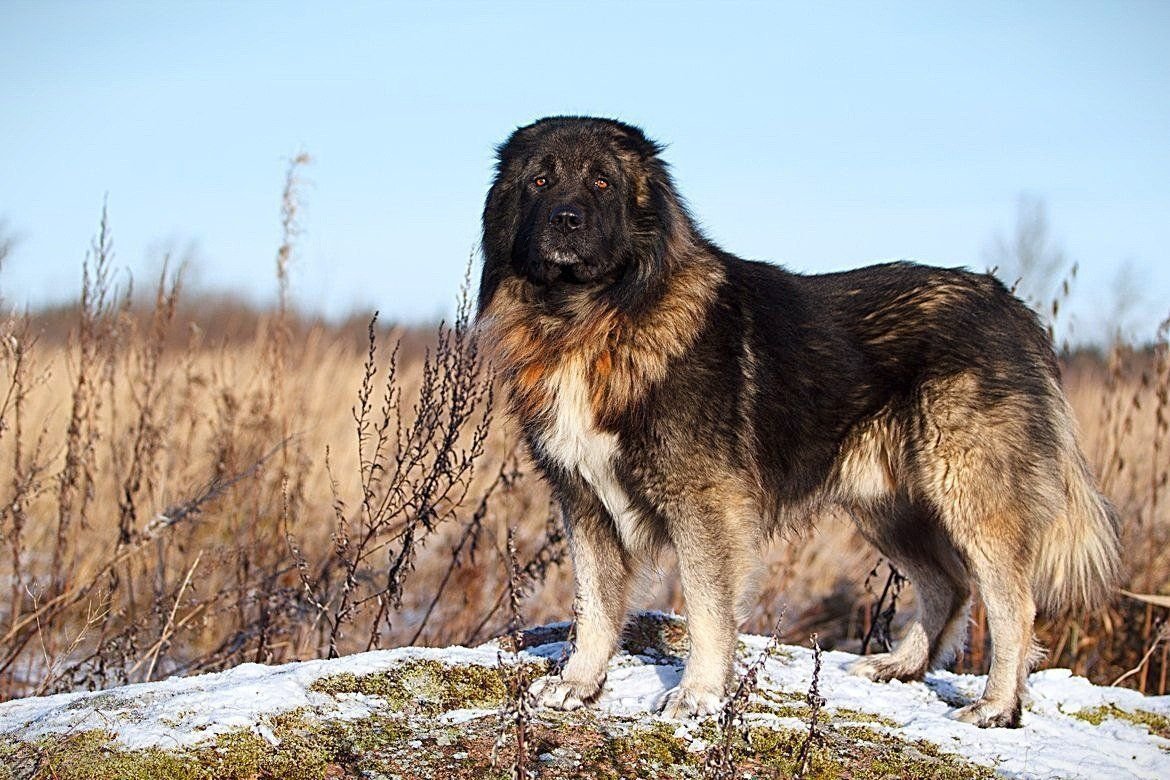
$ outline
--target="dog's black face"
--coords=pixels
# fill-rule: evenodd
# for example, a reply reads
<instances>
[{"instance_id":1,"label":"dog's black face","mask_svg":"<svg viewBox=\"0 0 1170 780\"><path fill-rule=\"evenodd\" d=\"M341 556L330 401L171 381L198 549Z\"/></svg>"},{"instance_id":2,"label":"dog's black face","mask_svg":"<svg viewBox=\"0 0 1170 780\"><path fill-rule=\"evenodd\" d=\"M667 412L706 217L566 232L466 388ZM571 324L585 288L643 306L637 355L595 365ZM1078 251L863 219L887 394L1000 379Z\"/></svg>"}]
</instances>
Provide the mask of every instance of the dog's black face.
<instances>
[{"instance_id":1,"label":"dog's black face","mask_svg":"<svg viewBox=\"0 0 1170 780\"><path fill-rule=\"evenodd\" d=\"M553 295L596 289L613 289L653 274L666 206L656 194L669 183L664 167L657 157L660 148L635 127L611 120L555 116L519 129L500 147L497 177L489 193L484 212L484 272L479 305L485 307L496 285L509 275L529 281L536 293Z\"/></svg>"},{"instance_id":2,"label":"dog's black face","mask_svg":"<svg viewBox=\"0 0 1170 780\"><path fill-rule=\"evenodd\" d=\"M626 240L629 218L627 201L629 190L618 160L611 154L595 148L577 133L563 133L542 143L536 153L519 164L519 178L523 183L519 200L520 222L512 252L515 267L532 281L541 284L589 284L614 274L629 258L630 248Z\"/></svg>"}]
</instances>

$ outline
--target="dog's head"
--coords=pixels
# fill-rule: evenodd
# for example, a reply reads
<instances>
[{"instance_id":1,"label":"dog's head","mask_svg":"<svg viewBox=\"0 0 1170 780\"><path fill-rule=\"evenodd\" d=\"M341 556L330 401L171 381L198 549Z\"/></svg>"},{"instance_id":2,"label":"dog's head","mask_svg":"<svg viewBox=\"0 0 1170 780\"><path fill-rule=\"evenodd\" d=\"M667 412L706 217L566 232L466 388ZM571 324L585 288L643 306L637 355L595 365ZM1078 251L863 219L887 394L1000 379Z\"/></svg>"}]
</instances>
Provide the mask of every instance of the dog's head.
<instances>
[{"instance_id":1,"label":"dog's head","mask_svg":"<svg viewBox=\"0 0 1170 780\"><path fill-rule=\"evenodd\" d=\"M646 283L660 272L665 239L680 211L665 166L658 156L661 148L635 127L614 120L555 116L518 129L498 150L497 174L486 201L483 218L484 271L480 292L480 310L485 309L499 283L510 275L525 280L538 295L556 296Z\"/></svg>"}]
</instances>

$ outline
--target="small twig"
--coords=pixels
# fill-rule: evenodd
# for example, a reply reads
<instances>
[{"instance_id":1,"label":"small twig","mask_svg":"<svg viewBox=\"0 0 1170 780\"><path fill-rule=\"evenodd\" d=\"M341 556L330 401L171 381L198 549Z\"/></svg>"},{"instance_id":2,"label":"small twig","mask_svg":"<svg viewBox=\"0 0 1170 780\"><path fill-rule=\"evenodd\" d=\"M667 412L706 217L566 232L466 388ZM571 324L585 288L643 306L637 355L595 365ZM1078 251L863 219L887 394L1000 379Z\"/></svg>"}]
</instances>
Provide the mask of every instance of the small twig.
<instances>
[{"instance_id":1,"label":"small twig","mask_svg":"<svg viewBox=\"0 0 1170 780\"><path fill-rule=\"evenodd\" d=\"M564 535L560 525L555 516L550 515L542 545L522 569L527 583L543 582L551 566L563 562L567 552ZM510 593L506 585L501 590L493 605L474 628L459 644L471 647L502 606ZM495 635L494 631L489 635Z\"/></svg>"},{"instance_id":2,"label":"small twig","mask_svg":"<svg viewBox=\"0 0 1170 780\"><path fill-rule=\"evenodd\" d=\"M800 748L793 777L797 779L803 778L808 770L811 757L810 750L814 744L820 744L823 739L818 727L819 714L826 701L819 693L819 678L822 666L822 650L819 644L817 634L813 633L810 639L813 651L813 674L806 700L810 707L809 726L807 734Z\"/></svg>"},{"instance_id":3,"label":"small twig","mask_svg":"<svg viewBox=\"0 0 1170 780\"><path fill-rule=\"evenodd\" d=\"M1170 642L1170 622L1164 622L1160 630L1147 649L1138 664L1133 668L1121 675L1111 683L1111 686L1117 686L1123 681L1134 675L1138 674L1143 670L1157 648L1163 642Z\"/></svg>"},{"instance_id":4,"label":"small twig","mask_svg":"<svg viewBox=\"0 0 1170 780\"><path fill-rule=\"evenodd\" d=\"M407 644L412 646L416 644L427 626L436 606L443 595L456 569L461 565L463 549L477 537L482 528L482 522L486 516L490 498L501 481L508 463L501 465L500 474L487 488L470 520L466 523L459 539L452 549L451 560L427 607L424 612L414 633Z\"/></svg>"},{"instance_id":5,"label":"small twig","mask_svg":"<svg viewBox=\"0 0 1170 780\"><path fill-rule=\"evenodd\" d=\"M61 671L62 659L67 659L73 655L91 629L105 619L109 612L108 608L95 610L91 602L85 621L66 649L51 659L49 658L44 643L43 636L41 640L42 650L45 654L45 658L47 671L40 684L35 690L33 695L43 695L51 689L69 670ZM38 635L42 633L41 621L37 619Z\"/></svg>"},{"instance_id":6,"label":"small twig","mask_svg":"<svg viewBox=\"0 0 1170 780\"><path fill-rule=\"evenodd\" d=\"M891 563L887 563L889 571L883 590L873 607L869 627L862 641L861 654L866 654L871 640L875 638L882 643L884 650L888 652L891 648L890 627L896 612L898 598L906 579ZM867 590L869 579L877 575L877 565L866 578ZM888 594L890 598L889 606L884 606Z\"/></svg>"}]
</instances>

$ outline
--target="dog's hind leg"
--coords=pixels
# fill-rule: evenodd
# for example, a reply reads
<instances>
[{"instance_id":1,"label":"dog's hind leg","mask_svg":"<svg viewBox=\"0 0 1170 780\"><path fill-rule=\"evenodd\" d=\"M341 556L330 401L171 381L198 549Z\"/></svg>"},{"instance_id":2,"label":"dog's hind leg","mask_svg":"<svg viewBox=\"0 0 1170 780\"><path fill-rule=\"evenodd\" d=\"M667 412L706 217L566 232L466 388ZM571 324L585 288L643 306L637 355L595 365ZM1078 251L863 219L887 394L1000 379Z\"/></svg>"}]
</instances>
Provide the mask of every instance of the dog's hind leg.
<instances>
[{"instance_id":1,"label":"dog's hind leg","mask_svg":"<svg viewBox=\"0 0 1170 780\"><path fill-rule=\"evenodd\" d=\"M1032 636L1036 609L1032 586L1040 533L1051 525L1065 492L1058 468L1059 443L1052 425L1051 401L1030 375L1036 368L1001 362L937 380L921 388L917 433L912 442L916 467L908 480L916 494L925 496L938 511L939 525L961 557L985 604L993 649L986 687L979 700L954 712L955 719L981 727L1019 726L1026 681L1033 654Z\"/></svg>"},{"instance_id":2,"label":"dog's hind leg","mask_svg":"<svg viewBox=\"0 0 1170 780\"><path fill-rule=\"evenodd\" d=\"M877 681L921 679L931 666L932 659L945 653L937 652L940 648L940 638L946 634L951 615L967 599L950 579L934 567L894 560L899 570L909 578L914 588L916 599L916 613L892 652L877 654L860 659L849 668L852 673Z\"/></svg>"},{"instance_id":3,"label":"dog's hind leg","mask_svg":"<svg viewBox=\"0 0 1170 780\"><path fill-rule=\"evenodd\" d=\"M916 612L893 652L877 654L860 659L851 666L850 672L876 681L920 679L936 660L952 652L941 645L954 642L952 623L956 613L964 610L969 596L965 582L966 572L959 558L937 527L937 519L928 511L901 505L892 517L880 525L872 524L863 528L880 549L911 582L915 592Z\"/></svg>"},{"instance_id":4,"label":"dog's hind leg","mask_svg":"<svg viewBox=\"0 0 1170 780\"><path fill-rule=\"evenodd\" d=\"M945 626L932 648L928 669L942 669L948 667L955 659L966 644L970 621L970 612L972 601L968 588L965 584L960 591L969 595L955 603Z\"/></svg>"},{"instance_id":5,"label":"dog's hind leg","mask_svg":"<svg viewBox=\"0 0 1170 780\"><path fill-rule=\"evenodd\" d=\"M1029 569L1018 562L1018 551L1009 550L1001 541L989 544L984 539L981 544L974 544L969 552L970 565L986 606L988 623L992 642L992 657L985 691L979 700L956 711L953 715L955 719L981 727L1019 727L1023 700L1033 652L1032 636L1036 611L1029 579Z\"/></svg>"},{"instance_id":6,"label":"dog's hind leg","mask_svg":"<svg viewBox=\"0 0 1170 780\"><path fill-rule=\"evenodd\" d=\"M608 662L616 649L625 619L627 598L632 576L632 566L628 554L623 550L612 522L602 514L577 515L571 524L570 549L575 571L576 593L576 647L560 674L539 678L533 685L531 693L537 705L566 710L578 709L599 694L606 678Z\"/></svg>"}]
</instances>

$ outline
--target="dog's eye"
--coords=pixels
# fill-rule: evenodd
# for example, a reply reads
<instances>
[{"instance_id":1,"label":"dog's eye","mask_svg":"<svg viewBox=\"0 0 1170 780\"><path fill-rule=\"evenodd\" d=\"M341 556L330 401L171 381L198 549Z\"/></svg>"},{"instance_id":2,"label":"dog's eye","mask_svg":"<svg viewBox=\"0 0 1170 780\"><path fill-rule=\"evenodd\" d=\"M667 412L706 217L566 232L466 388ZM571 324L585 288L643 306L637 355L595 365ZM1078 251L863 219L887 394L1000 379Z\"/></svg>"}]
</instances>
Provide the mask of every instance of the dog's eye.
<instances>
[{"instance_id":1,"label":"dog's eye","mask_svg":"<svg viewBox=\"0 0 1170 780\"><path fill-rule=\"evenodd\" d=\"M538 176L533 179L533 183L537 188L543 187L547 185L547 178L543 176Z\"/></svg>"},{"instance_id":2,"label":"dog's eye","mask_svg":"<svg viewBox=\"0 0 1170 780\"><path fill-rule=\"evenodd\" d=\"M595 187L598 189L603 190L609 187L609 183L607 179L603 177L597 177L594 182Z\"/></svg>"}]
</instances>

